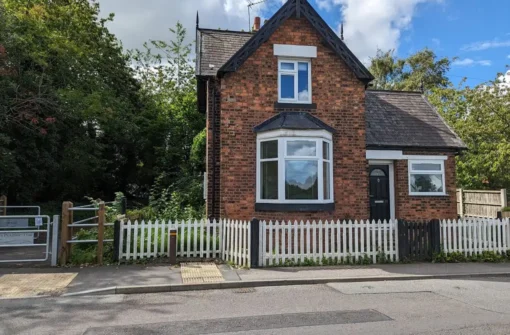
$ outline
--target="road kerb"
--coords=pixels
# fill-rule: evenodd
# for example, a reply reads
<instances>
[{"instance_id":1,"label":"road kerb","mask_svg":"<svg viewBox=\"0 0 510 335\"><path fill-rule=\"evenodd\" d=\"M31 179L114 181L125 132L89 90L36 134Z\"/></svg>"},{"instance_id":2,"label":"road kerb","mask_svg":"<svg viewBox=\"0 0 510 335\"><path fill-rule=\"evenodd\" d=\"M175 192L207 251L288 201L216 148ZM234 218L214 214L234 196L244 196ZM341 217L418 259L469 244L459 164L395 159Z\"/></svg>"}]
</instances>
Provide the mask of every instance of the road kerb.
<instances>
[{"instance_id":1,"label":"road kerb","mask_svg":"<svg viewBox=\"0 0 510 335\"><path fill-rule=\"evenodd\" d=\"M232 289L254 287L286 286L297 285L312 285L332 283L348 283L363 282L386 281L405 281L435 279L453 279L472 278L495 277L510 277L510 272L500 272L496 273L481 273L459 274L421 275L391 276L361 277L325 278L291 279L258 280L250 281L236 281L213 283L189 284L170 284L150 285L128 286L121 286L98 289L93 289L85 291L64 294L61 296L80 296L100 294L104 295L113 294L136 294L161 293L191 291L225 289Z\"/></svg>"}]
</instances>

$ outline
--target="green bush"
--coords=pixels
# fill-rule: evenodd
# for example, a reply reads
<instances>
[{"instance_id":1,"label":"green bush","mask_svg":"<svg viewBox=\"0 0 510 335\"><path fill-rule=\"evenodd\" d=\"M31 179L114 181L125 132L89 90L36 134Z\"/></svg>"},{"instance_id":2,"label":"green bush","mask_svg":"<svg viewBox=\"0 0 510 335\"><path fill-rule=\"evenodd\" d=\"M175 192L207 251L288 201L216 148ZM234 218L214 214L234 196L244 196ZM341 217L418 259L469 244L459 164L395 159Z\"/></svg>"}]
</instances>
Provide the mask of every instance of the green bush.
<instances>
[{"instance_id":1,"label":"green bush","mask_svg":"<svg viewBox=\"0 0 510 335\"><path fill-rule=\"evenodd\" d=\"M508 254L508 250L505 254L501 255L492 251L484 251L480 254L470 256L460 252L453 252L447 254L443 252L433 255L433 259L432 262L437 263L451 263L474 262L490 262L492 263L503 262L509 259Z\"/></svg>"}]
</instances>

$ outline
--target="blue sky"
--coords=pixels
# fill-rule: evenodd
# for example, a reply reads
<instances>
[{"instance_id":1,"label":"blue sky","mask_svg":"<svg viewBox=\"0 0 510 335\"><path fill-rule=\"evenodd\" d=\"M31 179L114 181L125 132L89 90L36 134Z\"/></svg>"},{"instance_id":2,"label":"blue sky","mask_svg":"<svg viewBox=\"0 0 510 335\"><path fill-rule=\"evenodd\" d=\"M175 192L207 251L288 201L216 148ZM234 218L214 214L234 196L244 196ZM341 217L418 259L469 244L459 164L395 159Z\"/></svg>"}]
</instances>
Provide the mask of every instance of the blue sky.
<instances>
[{"instance_id":1,"label":"blue sky","mask_svg":"<svg viewBox=\"0 0 510 335\"><path fill-rule=\"evenodd\" d=\"M499 0L445 0L443 1L426 1L417 4L413 10L411 20L400 32L396 49L398 57L405 57L426 47L431 48L439 57L459 57L452 65L449 76L453 83L458 83L463 77L467 77L466 85L473 86L488 80L493 80L498 72L507 72L506 64L510 64L510 1ZM345 13L343 7L333 5L327 10L323 7L319 8L316 0L310 1L330 26L336 28ZM349 17L347 17L344 29L347 36L349 33ZM346 39L349 47L357 41ZM380 45L380 49L384 49L384 45ZM365 18L370 21L370 16Z\"/></svg>"},{"instance_id":2,"label":"blue sky","mask_svg":"<svg viewBox=\"0 0 510 335\"><path fill-rule=\"evenodd\" d=\"M365 63L374 56L377 49L396 49L398 57L405 57L425 47L432 49L438 56L459 57L453 65L449 74L452 82L457 83L464 76L468 77L467 85L472 86L495 78L497 73L507 72L506 65L510 63L510 0L309 0L332 28L338 32L340 21L345 23L345 40L350 49ZM126 49L138 48L142 46L143 42L152 39L162 39L167 40L171 37L167 29L174 26L179 20L188 30L190 44L194 38L196 11L200 12L200 27L237 30L248 29L248 15L247 6L250 0L156 0L147 1L135 0L99 0L103 17L111 12L115 12L115 21L109 24L109 29L120 38ZM267 0L263 3L253 6L252 17L257 15L267 18L279 8L285 0Z\"/></svg>"}]
</instances>

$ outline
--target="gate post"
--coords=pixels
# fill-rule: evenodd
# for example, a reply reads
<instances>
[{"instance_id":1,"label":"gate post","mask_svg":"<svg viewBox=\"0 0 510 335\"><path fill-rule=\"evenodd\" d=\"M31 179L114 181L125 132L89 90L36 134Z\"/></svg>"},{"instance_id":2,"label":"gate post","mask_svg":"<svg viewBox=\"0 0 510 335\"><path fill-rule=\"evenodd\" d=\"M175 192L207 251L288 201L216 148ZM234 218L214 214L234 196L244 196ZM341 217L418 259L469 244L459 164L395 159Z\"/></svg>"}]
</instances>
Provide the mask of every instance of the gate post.
<instances>
[{"instance_id":1,"label":"gate post","mask_svg":"<svg viewBox=\"0 0 510 335\"><path fill-rule=\"evenodd\" d=\"M405 225L403 220L399 220L397 221L398 233L398 241L399 251L398 249L399 256L399 260L401 261L405 261L408 256L408 229L406 229Z\"/></svg>"},{"instance_id":2,"label":"gate post","mask_svg":"<svg viewBox=\"0 0 510 335\"><path fill-rule=\"evenodd\" d=\"M72 212L68 209L73 207L73 203L68 201L63 202L62 209L62 218L61 235L60 252L59 257L60 265L66 265L71 255L71 246L67 242L70 238L70 233L68 225L73 223L73 217Z\"/></svg>"},{"instance_id":3,"label":"gate post","mask_svg":"<svg viewBox=\"0 0 510 335\"><path fill-rule=\"evenodd\" d=\"M54 214L52 224L53 225L52 230L51 243L51 266L56 266L57 264L58 248L59 240L58 242L59 222L59 216Z\"/></svg>"},{"instance_id":4,"label":"gate post","mask_svg":"<svg viewBox=\"0 0 510 335\"><path fill-rule=\"evenodd\" d=\"M7 203L7 196L3 195L1 196L0 197L0 206L5 206L9 205ZM0 215L5 216L7 215L7 208L5 207L4 208L0 208Z\"/></svg>"},{"instance_id":5,"label":"gate post","mask_svg":"<svg viewBox=\"0 0 510 335\"><path fill-rule=\"evenodd\" d=\"M259 267L260 239L260 223L259 219L255 218L254 217L251 221L251 239L250 244L251 242L250 259L250 267L253 268L257 268Z\"/></svg>"},{"instance_id":6,"label":"gate post","mask_svg":"<svg viewBox=\"0 0 510 335\"><path fill-rule=\"evenodd\" d=\"M440 220L438 219L433 219L429 224L433 225L432 226L431 233L430 239L431 237L432 245L432 252L437 254L441 252L441 244L440 231L441 233L440 224Z\"/></svg>"},{"instance_id":7,"label":"gate post","mask_svg":"<svg viewBox=\"0 0 510 335\"><path fill-rule=\"evenodd\" d=\"M97 261L99 265L102 265L103 261L103 250L104 232L105 214L106 216L105 209L105 204L102 200L99 205L98 216L98 236L97 257Z\"/></svg>"}]
</instances>

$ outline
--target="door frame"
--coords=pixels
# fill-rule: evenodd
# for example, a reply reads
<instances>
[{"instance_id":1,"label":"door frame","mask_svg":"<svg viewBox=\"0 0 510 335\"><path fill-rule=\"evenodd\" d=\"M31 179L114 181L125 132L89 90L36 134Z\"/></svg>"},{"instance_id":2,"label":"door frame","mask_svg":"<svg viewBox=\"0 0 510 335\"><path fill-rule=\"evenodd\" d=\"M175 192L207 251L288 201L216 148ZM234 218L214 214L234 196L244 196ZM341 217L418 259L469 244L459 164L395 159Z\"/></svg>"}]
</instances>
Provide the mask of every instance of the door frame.
<instances>
[{"instance_id":1,"label":"door frame","mask_svg":"<svg viewBox=\"0 0 510 335\"><path fill-rule=\"evenodd\" d=\"M390 212L390 219L394 220L396 218L395 213L395 195L394 166L394 162L390 160L369 160L369 166L372 165L384 165L388 166L389 176L389 190ZM369 182L368 186L370 189L370 176L369 178Z\"/></svg>"}]
</instances>

